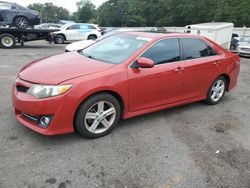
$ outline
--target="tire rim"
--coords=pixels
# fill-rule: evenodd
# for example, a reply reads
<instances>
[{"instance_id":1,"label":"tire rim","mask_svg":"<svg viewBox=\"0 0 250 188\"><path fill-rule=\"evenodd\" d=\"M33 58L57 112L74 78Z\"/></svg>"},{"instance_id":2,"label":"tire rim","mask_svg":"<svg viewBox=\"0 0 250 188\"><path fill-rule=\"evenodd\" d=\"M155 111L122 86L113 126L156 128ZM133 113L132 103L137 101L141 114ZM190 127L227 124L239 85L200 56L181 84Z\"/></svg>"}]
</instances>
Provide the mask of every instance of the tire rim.
<instances>
[{"instance_id":1,"label":"tire rim","mask_svg":"<svg viewBox=\"0 0 250 188\"><path fill-rule=\"evenodd\" d=\"M211 98L214 102L218 102L222 97L224 93L225 89L225 84L223 80L217 80L213 85L211 94Z\"/></svg>"},{"instance_id":2,"label":"tire rim","mask_svg":"<svg viewBox=\"0 0 250 188\"><path fill-rule=\"evenodd\" d=\"M12 38L8 36L4 36L1 40L1 43L6 47L11 47L14 43L13 39Z\"/></svg>"},{"instance_id":3,"label":"tire rim","mask_svg":"<svg viewBox=\"0 0 250 188\"><path fill-rule=\"evenodd\" d=\"M20 17L16 19L16 26L19 28L27 28L28 24L27 19L25 18Z\"/></svg>"},{"instance_id":4,"label":"tire rim","mask_svg":"<svg viewBox=\"0 0 250 188\"><path fill-rule=\"evenodd\" d=\"M100 101L96 103L89 108L85 116L84 121L85 126L89 132L96 134L99 134L104 132L108 130L113 124L115 120L116 116L116 110L113 104L107 101Z\"/></svg>"},{"instance_id":5,"label":"tire rim","mask_svg":"<svg viewBox=\"0 0 250 188\"><path fill-rule=\"evenodd\" d=\"M57 37L57 43L62 44L63 42L63 41L62 37Z\"/></svg>"}]
</instances>

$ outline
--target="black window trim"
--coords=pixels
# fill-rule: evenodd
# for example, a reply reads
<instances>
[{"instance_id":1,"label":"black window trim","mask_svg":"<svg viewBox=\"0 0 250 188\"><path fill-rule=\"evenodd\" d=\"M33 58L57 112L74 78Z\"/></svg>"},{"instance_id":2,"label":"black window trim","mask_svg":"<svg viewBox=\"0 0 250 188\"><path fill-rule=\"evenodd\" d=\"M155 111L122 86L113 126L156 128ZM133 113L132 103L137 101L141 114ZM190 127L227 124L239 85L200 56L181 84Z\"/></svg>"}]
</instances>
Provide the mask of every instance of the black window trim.
<instances>
[{"instance_id":1,"label":"black window trim","mask_svg":"<svg viewBox=\"0 0 250 188\"><path fill-rule=\"evenodd\" d=\"M162 38L154 42L148 47L139 55L138 56L133 62L129 64L128 68L133 68L131 69L138 67L135 65L138 59L150 48L155 44L158 42L163 41L161 40L174 39L178 39L179 46L180 48L180 61L170 62L169 63L157 64L154 66L159 66L169 64L177 63L185 61L183 51L184 53L183 48L183 46L181 40L180 41L181 37L171 37L173 36L170 37Z\"/></svg>"},{"instance_id":2,"label":"black window trim","mask_svg":"<svg viewBox=\"0 0 250 188\"><path fill-rule=\"evenodd\" d=\"M218 56L219 54L208 42L201 38L193 37L189 37L191 36L186 37L182 36L184 37L180 37L180 40L179 38L182 48L182 53L184 62L185 61L187 61L199 59L211 57ZM184 51L183 39L195 39L199 40L203 42L212 49L213 49L213 51L217 54L213 55L204 57L195 58L191 59L186 59L186 55Z\"/></svg>"}]
</instances>

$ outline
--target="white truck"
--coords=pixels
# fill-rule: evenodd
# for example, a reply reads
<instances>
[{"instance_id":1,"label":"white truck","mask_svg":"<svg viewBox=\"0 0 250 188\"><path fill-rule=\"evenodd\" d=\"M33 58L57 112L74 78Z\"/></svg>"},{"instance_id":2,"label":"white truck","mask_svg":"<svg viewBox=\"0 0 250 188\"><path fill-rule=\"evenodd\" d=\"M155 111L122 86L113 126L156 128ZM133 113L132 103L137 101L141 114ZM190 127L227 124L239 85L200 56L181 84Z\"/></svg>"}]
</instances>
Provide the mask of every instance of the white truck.
<instances>
[{"instance_id":1,"label":"white truck","mask_svg":"<svg viewBox=\"0 0 250 188\"><path fill-rule=\"evenodd\" d=\"M233 23L219 22L212 22L208 23L204 23L191 25L187 25L186 28L186 33L197 34L208 38L214 41L226 49L230 49L230 47L233 31L234 25Z\"/></svg>"}]
</instances>

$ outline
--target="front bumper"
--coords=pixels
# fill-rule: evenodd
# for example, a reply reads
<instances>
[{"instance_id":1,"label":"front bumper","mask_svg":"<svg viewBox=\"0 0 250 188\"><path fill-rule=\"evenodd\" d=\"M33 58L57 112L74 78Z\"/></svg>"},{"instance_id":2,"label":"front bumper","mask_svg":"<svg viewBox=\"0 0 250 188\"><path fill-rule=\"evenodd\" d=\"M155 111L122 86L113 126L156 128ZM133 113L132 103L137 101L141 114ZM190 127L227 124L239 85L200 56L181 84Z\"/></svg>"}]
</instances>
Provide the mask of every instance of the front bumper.
<instances>
[{"instance_id":1,"label":"front bumper","mask_svg":"<svg viewBox=\"0 0 250 188\"><path fill-rule=\"evenodd\" d=\"M27 94L25 89L17 89L17 86L21 86L23 88L30 88L33 84L22 80L18 78L12 90L12 95L13 107L16 119L22 124L36 132L46 136L64 134L74 132L73 124L74 120L74 108L71 106L70 99L67 95L58 96L44 99L37 99L31 95ZM35 120L43 116L51 116L51 121L47 129L43 127Z\"/></svg>"},{"instance_id":2,"label":"front bumper","mask_svg":"<svg viewBox=\"0 0 250 188\"><path fill-rule=\"evenodd\" d=\"M239 55L242 56L250 57L250 48L247 48L247 50L239 49L238 52Z\"/></svg>"}]
</instances>

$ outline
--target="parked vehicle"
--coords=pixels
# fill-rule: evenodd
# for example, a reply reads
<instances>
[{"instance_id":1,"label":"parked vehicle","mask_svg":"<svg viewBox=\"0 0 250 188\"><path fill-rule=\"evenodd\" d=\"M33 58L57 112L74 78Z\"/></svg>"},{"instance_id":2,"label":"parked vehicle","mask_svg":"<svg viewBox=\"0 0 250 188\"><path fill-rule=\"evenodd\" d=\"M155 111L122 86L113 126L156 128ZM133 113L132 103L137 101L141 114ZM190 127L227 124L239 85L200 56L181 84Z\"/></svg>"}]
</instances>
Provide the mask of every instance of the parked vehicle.
<instances>
[{"instance_id":1,"label":"parked vehicle","mask_svg":"<svg viewBox=\"0 0 250 188\"><path fill-rule=\"evenodd\" d=\"M163 27L152 27L147 29L149 30L147 31L161 32L167 32L167 30Z\"/></svg>"},{"instance_id":2,"label":"parked vehicle","mask_svg":"<svg viewBox=\"0 0 250 188\"><path fill-rule=\"evenodd\" d=\"M17 43L20 43L21 46L24 46L24 43L29 41L44 40L45 40L51 43L52 41L53 43L54 39L53 32L58 31L54 29L29 29L7 28L1 28L0 26L0 48L6 48L10 49L11 48L15 48Z\"/></svg>"},{"instance_id":3,"label":"parked vehicle","mask_svg":"<svg viewBox=\"0 0 250 188\"><path fill-rule=\"evenodd\" d=\"M222 46L222 47L226 49L230 49L231 45L230 46L233 32L234 25L233 23L215 22L211 22L209 23L205 23L190 25L186 26L186 33L197 34L206 37Z\"/></svg>"},{"instance_id":4,"label":"parked vehicle","mask_svg":"<svg viewBox=\"0 0 250 188\"><path fill-rule=\"evenodd\" d=\"M21 6L15 3L11 3L3 1L0 1L0 26L4 27L7 26L12 26L16 27L20 29L25 29L30 26L31 27L40 23L40 17L38 12Z\"/></svg>"},{"instance_id":5,"label":"parked vehicle","mask_svg":"<svg viewBox=\"0 0 250 188\"><path fill-rule=\"evenodd\" d=\"M105 38L85 49L78 52L72 52L41 59L30 63L22 68L16 79L12 92L13 107L18 121L33 130L44 135L57 135L77 131L83 136L89 138L97 138L108 134L115 128L121 118L125 119L147 113L202 100L211 105L218 104L222 99L226 91L231 91L236 85L240 67L240 60L239 56L224 49L214 42L205 38L196 35L182 34L161 34L141 32L126 32Z\"/></svg>"},{"instance_id":6,"label":"parked vehicle","mask_svg":"<svg viewBox=\"0 0 250 188\"><path fill-rule=\"evenodd\" d=\"M35 28L40 29L59 29L64 25L53 23L45 23L35 26Z\"/></svg>"},{"instance_id":7,"label":"parked vehicle","mask_svg":"<svg viewBox=\"0 0 250 188\"><path fill-rule=\"evenodd\" d=\"M241 56L243 56L250 57L250 37L245 37L241 39L239 43L238 41L238 45L239 45L237 49L238 54Z\"/></svg>"},{"instance_id":8,"label":"parked vehicle","mask_svg":"<svg viewBox=\"0 0 250 188\"><path fill-rule=\"evenodd\" d=\"M66 41L70 41L89 40L94 40L101 36L101 31L97 26L93 24L77 23L70 23L63 26L60 31L56 32L55 33L55 42L59 44L61 44L65 42Z\"/></svg>"},{"instance_id":9,"label":"parked vehicle","mask_svg":"<svg viewBox=\"0 0 250 188\"><path fill-rule=\"evenodd\" d=\"M65 52L69 52L76 51L83 49L103 39L108 37L119 33L126 32L129 30L127 29L115 29L117 30L113 30L104 35L96 40L84 40L76 42L74 42L70 44L68 44L65 48Z\"/></svg>"}]
</instances>

